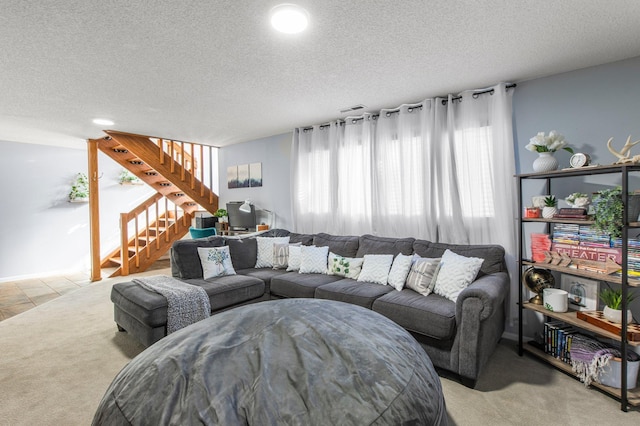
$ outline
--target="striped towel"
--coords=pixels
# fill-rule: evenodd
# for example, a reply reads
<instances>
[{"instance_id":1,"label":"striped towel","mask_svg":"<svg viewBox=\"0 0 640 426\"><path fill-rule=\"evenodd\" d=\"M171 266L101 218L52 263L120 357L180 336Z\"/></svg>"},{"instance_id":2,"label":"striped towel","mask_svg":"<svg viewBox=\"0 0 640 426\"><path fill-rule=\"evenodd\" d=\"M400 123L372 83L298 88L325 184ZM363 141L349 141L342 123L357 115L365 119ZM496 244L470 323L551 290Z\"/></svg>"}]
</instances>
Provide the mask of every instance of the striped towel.
<instances>
[{"instance_id":1,"label":"striped towel","mask_svg":"<svg viewBox=\"0 0 640 426\"><path fill-rule=\"evenodd\" d=\"M572 369L586 386L590 385L592 381L596 380L602 370L609 362L613 358L621 358L621 350L584 335L576 334L573 338L570 352ZM631 350L627 350L627 361L637 361L640 357L639 355Z\"/></svg>"},{"instance_id":2,"label":"striped towel","mask_svg":"<svg viewBox=\"0 0 640 426\"><path fill-rule=\"evenodd\" d=\"M171 277L157 275L159 276L142 277L131 280L146 289L160 294L166 298L168 306L167 319L167 334L170 334L182 328L206 318L210 316L210 302L209 297L204 289L198 286L188 284Z\"/></svg>"}]
</instances>

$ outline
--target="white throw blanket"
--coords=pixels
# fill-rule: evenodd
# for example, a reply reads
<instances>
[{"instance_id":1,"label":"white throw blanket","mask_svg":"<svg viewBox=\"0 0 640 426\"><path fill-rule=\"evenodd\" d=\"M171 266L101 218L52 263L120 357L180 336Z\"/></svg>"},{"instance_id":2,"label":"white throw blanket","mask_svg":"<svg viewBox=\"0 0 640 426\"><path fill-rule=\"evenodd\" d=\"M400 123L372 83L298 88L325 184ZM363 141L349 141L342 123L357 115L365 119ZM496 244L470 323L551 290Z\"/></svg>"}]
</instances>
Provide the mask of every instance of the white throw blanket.
<instances>
[{"instance_id":1,"label":"white throw blanket","mask_svg":"<svg viewBox=\"0 0 640 426\"><path fill-rule=\"evenodd\" d=\"M185 283L171 277L158 275L160 276L142 277L131 280L144 288L162 295L167 299L168 306L167 321L167 334L170 334L189 325L209 317L211 309L209 297L203 288Z\"/></svg>"}]
</instances>

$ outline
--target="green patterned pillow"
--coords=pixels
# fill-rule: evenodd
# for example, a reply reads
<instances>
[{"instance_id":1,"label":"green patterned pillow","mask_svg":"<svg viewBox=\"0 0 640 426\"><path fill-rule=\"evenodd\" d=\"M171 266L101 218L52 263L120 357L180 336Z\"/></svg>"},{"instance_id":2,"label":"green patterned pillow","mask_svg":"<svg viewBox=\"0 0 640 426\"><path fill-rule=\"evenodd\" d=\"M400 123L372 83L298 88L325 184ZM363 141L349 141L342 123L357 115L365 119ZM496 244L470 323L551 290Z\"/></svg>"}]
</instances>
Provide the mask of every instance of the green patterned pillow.
<instances>
[{"instance_id":1,"label":"green patterned pillow","mask_svg":"<svg viewBox=\"0 0 640 426\"><path fill-rule=\"evenodd\" d=\"M341 256L334 253L330 252L328 262L328 275L335 275L353 279L357 279L362 269L364 258L350 258Z\"/></svg>"}]
</instances>

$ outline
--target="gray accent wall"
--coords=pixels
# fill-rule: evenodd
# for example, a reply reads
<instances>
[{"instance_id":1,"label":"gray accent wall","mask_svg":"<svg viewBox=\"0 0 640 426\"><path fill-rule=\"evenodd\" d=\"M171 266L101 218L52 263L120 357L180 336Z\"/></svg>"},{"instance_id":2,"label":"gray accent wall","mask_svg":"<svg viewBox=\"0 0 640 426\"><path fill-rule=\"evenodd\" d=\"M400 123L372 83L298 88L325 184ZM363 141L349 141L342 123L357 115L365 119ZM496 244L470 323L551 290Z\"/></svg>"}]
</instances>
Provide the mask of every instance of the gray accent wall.
<instances>
[{"instance_id":1,"label":"gray accent wall","mask_svg":"<svg viewBox=\"0 0 640 426\"><path fill-rule=\"evenodd\" d=\"M219 155L220 207L225 208L227 202L250 200L254 204L258 214L258 220L269 224L270 217L266 214L260 214L259 210L264 209L272 211L275 215L275 227L292 230L290 186L290 157L292 138L292 132L223 147L219 149ZM263 186L255 188L237 188L229 189L227 183L227 167L253 163L262 162L262 174Z\"/></svg>"},{"instance_id":2,"label":"gray accent wall","mask_svg":"<svg viewBox=\"0 0 640 426\"><path fill-rule=\"evenodd\" d=\"M640 57L518 83L513 100L514 122L514 140L516 156L516 169L518 173L533 173L532 163L538 155L523 148L537 132L555 130L564 134L571 147L577 152L583 152L590 155L594 164L608 165L617 160L608 150L606 144L608 139L614 137L613 145L619 152L629 135L635 140L640 140ZM579 191L590 194L602 188L621 184L617 174L606 179L593 177L568 178L554 181L550 193L561 199L573 192ZM525 335L532 336L538 331L542 316L528 311L524 321ZM544 193L543 182L528 182L523 191L525 206L530 204L530 196ZM560 168L569 167L570 152L561 151L555 155L560 164ZM525 236L529 247L528 234L532 232L544 232L544 226L527 225ZM512 318L506 333L517 334L517 318ZM632 305L634 317L640 317L640 297ZM630 179L630 184L640 188L640 177L636 176ZM631 149L631 155L640 154L640 144ZM518 282L514 279L512 291L517 291ZM555 274L558 288L560 284L560 274ZM562 200L559 207L567 206Z\"/></svg>"}]
</instances>

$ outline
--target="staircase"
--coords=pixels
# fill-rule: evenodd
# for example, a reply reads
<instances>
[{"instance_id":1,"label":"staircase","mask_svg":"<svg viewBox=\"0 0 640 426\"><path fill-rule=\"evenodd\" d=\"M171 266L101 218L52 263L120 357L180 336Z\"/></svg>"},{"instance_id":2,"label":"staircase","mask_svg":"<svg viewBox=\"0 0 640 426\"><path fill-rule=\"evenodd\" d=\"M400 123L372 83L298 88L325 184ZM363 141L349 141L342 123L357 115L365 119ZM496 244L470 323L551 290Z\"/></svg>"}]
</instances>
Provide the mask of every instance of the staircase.
<instances>
[{"instance_id":1,"label":"staircase","mask_svg":"<svg viewBox=\"0 0 640 426\"><path fill-rule=\"evenodd\" d=\"M128 213L121 213L120 223L121 233L121 245L101 260L100 268L116 268L110 276L126 275L144 271L169 250L173 242L182 238L189 230L194 213L199 207L213 213L218 209L218 197L204 182L206 177L211 181L212 166L207 176L202 163L206 160L205 150L213 147L115 131L104 131L108 135L101 139L95 140L97 148L158 192Z\"/></svg>"}]
</instances>

